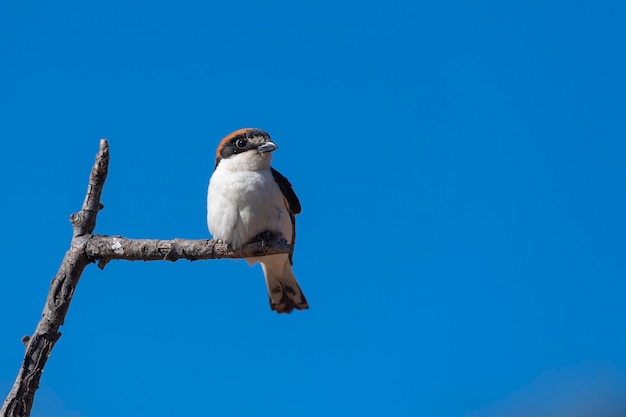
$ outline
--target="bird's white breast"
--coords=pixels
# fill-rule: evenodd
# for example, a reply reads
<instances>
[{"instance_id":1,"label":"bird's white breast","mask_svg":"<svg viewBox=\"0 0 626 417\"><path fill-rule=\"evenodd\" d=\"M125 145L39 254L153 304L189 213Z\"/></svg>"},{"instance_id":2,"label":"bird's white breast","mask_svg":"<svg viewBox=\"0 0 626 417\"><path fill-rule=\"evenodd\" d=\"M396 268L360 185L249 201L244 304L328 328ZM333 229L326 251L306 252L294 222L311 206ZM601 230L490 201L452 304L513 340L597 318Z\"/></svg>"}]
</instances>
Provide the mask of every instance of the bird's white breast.
<instances>
[{"instance_id":1,"label":"bird's white breast","mask_svg":"<svg viewBox=\"0 0 626 417\"><path fill-rule=\"evenodd\" d=\"M292 239L292 230L291 219L283 195L274 179L270 169L256 170L231 170L220 163L210 179L207 204L208 212L207 218L209 230L214 238L228 242L235 248L242 246L260 233L266 231L281 233L289 243Z\"/></svg>"}]
</instances>

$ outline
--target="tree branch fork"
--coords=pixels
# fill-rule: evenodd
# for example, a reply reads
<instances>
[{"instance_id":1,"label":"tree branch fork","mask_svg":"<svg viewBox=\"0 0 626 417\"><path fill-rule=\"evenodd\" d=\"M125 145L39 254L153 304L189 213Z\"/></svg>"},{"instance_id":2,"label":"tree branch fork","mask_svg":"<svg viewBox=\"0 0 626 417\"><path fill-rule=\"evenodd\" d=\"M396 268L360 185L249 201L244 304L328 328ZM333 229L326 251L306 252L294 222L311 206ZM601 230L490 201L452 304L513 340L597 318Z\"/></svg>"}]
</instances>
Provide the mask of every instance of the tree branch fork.
<instances>
[{"instance_id":1,"label":"tree branch fork","mask_svg":"<svg viewBox=\"0 0 626 417\"><path fill-rule=\"evenodd\" d=\"M109 147L107 139L102 139L89 179L87 191L81 210L69 217L73 228L73 238L56 275L52 280L41 318L32 336L24 336L22 340L26 348L24 359L15 381L0 410L0 417L26 417L30 415L36 391L46 363L56 342L61 336L59 329L64 322L71 301L82 272L87 265L97 262L99 268L103 269L107 263L113 260L146 261L176 261L180 259L186 259L190 261L229 258L248 258L283 253L291 253L293 249L285 240L270 236L248 244L234 251L227 243L217 240L197 240L175 239L171 240L131 239L120 236L108 236L93 234L96 224L97 215L103 206L100 200L105 181L108 173L109 155Z\"/></svg>"}]
</instances>

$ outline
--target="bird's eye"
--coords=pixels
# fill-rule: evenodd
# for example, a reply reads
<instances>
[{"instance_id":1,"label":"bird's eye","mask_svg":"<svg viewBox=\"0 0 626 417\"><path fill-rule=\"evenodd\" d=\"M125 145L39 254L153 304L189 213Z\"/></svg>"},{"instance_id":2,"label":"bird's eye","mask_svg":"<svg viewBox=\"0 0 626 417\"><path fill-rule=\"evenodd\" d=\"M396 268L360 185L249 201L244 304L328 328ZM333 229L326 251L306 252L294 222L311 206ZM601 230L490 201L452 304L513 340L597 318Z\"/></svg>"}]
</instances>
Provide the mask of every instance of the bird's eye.
<instances>
[{"instance_id":1,"label":"bird's eye","mask_svg":"<svg viewBox=\"0 0 626 417\"><path fill-rule=\"evenodd\" d=\"M247 144L247 140L245 139L238 139L236 142L236 146L239 148L245 148Z\"/></svg>"}]
</instances>

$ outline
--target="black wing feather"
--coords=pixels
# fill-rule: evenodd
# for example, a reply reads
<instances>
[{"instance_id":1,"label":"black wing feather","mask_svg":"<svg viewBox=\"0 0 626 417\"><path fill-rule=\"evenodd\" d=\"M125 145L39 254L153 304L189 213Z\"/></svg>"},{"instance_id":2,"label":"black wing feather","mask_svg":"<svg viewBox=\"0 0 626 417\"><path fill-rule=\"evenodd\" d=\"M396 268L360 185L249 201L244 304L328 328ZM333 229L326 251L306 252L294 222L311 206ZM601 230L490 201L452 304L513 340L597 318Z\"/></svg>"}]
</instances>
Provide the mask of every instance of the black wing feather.
<instances>
[{"instance_id":1,"label":"black wing feather","mask_svg":"<svg viewBox=\"0 0 626 417\"><path fill-rule=\"evenodd\" d=\"M286 177L273 168L271 168L274 180L277 182L281 191L287 200L289 207L288 206L289 211L295 215L301 213L301 207L300 202L293 189L291 184Z\"/></svg>"},{"instance_id":2,"label":"black wing feather","mask_svg":"<svg viewBox=\"0 0 626 417\"><path fill-rule=\"evenodd\" d=\"M274 179L278 185L287 202L288 206L288 210L290 214L292 223L293 231L293 239L291 244L295 245L296 230L295 229L295 215L301 213L301 205L299 200L293 189L292 185L286 177L273 168L270 168ZM292 257L293 254L290 254L289 257L291 263L293 264Z\"/></svg>"}]
</instances>

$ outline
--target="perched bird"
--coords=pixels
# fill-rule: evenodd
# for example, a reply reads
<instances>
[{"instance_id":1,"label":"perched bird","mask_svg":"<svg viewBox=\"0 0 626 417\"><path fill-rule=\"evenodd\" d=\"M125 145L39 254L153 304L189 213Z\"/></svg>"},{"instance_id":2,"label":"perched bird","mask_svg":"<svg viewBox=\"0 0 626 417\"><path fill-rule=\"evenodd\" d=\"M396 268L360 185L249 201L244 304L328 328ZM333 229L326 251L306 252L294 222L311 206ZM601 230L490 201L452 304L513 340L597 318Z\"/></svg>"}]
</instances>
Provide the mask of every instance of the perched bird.
<instances>
[{"instance_id":1,"label":"perched bird","mask_svg":"<svg viewBox=\"0 0 626 417\"><path fill-rule=\"evenodd\" d=\"M278 148L267 133L258 129L246 128L235 131L224 138L217 149L215 168L209 183L207 202L207 213L208 228L213 237L226 242L236 249L254 240L261 240L266 235L282 237L290 244L295 244L295 215L301 212L300 202L287 178L271 167L271 152ZM292 271L292 254L279 254L246 259L249 264L261 263L267 287L271 309L280 313L288 313L295 309L303 310L309 307Z\"/></svg>"}]
</instances>

